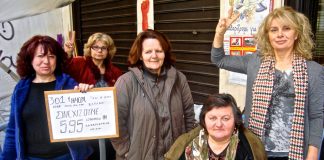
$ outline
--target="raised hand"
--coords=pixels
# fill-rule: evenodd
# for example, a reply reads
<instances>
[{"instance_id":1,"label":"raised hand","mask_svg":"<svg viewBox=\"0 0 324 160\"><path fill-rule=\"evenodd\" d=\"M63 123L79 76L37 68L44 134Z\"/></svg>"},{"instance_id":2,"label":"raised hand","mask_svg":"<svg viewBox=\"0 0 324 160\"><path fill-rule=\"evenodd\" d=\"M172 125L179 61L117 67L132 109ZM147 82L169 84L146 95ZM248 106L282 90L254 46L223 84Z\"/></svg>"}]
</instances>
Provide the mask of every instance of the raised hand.
<instances>
[{"instance_id":1,"label":"raised hand","mask_svg":"<svg viewBox=\"0 0 324 160\"><path fill-rule=\"evenodd\" d=\"M73 52L75 48L74 44L75 40L75 31L72 31L69 35L68 39L64 44L64 50L67 54L68 52L68 56L71 57Z\"/></svg>"},{"instance_id":2,"label":"raised hand","mask_svg":"<svg viewBox=\"0 0 324 160\"><path fill-rule=\"evenodd\" d=\"M222 18L220 18L215 30L215 33L213 45L215 48L219 48L223 46L224 35L226 31L231 25L233 22L237 20L240 15L241 14L237 11L233 12L233 7L229 7L231 8L228 11L228 17Z\"/></svg>"},{"instance_id":3,"label":"raised hand","mask_svg":"<svg viewBox=\"0 0 324 160\"><path fill-rule=\"evenodd\" d=\"M216 33L221 34L225 34L226 31L233 22L237 20L240 15L238 11L233 12L233 7L229 7L231 8L228 11L228 17L222 18L220 18L218 23L216 27Z\"/></svg>"}]
</instances>

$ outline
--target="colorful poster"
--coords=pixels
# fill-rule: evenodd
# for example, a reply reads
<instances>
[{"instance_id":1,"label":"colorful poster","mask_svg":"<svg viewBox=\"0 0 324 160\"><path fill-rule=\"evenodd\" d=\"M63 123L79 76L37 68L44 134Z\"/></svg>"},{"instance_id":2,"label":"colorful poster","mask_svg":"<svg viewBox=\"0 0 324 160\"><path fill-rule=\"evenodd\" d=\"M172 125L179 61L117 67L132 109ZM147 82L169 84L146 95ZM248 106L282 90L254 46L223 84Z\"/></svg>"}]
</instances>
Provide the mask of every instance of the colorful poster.
<instances>
[{"instance_id":1,"label":"colorful poster","mask_svg":"<svg viewBox=\"0 0 324 160\"><path fill-rule=\"evenodd\" d=\"M221 0L221 12L220 10L221 17L225 17L230 6L233 6L234 11L241 13L240 17L230 27L226 32L224 38L224 44L225 54L233 56L241 56L249 54L254 54L257 49L257 45L254 39L254 36L257 32L259 26L263 20L273 9L278 7L283 6L283 0ZM245 97L246 75L234 72L230 72L220 69L219 92L223 92L230 93L235 97L237 101L239 106L244 106L245 101Z\"/></svg>"},{"instance_id":2,"label":"colorful poster","mask_svg":"<svg viewBox=\"0 0 324 160\"><path fill-rule=\"evenodd\" d=\"M221 13L226 13L230 6L233 6L234 11L239 11L241 14L237 21L232 24L225 34L224 43L224 47L226 55L237 56L242 56L248 54L252 54L256 51L257 47L254 39L254 35L256 34L258 27L263 20L273 8L274 4L273 5L274 0L230 0L222 4L222 9ZM246 75L237 73L229 73L229 83L233 83L242 85L246 85ZM223 16L228 16L226 15L220 15Z\"/></svg>"}]
</instances>

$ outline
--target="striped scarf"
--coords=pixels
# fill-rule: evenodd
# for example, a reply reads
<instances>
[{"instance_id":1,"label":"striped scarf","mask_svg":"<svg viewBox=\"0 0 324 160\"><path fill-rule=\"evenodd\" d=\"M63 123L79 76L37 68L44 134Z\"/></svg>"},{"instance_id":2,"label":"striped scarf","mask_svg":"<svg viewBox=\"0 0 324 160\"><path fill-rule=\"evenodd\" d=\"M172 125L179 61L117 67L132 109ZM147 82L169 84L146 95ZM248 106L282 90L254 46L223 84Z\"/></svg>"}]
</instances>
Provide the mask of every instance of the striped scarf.
<instances>
[{"instance_id":1,"label":"striped scarf","mask_svg":"<svg viewBox=\"0 0 324 160\"><path fill-rule=\"evenodd\" d=\"M289 155L289 159L303 159L304 125L304 110L305 102L307 91L308 80L306 60L303 58L298 56L294 56L293 65L293 77L295 94L294 103L294 112L290 137ZM253 86L253 91L252 107L251 114L249 120L249 127L260 139L264 135L265 129L266 116L271 99L274 80L275 66L275 62L273 57L266 57L261 64L260 68Z\"/></svg>"}]
</instances>

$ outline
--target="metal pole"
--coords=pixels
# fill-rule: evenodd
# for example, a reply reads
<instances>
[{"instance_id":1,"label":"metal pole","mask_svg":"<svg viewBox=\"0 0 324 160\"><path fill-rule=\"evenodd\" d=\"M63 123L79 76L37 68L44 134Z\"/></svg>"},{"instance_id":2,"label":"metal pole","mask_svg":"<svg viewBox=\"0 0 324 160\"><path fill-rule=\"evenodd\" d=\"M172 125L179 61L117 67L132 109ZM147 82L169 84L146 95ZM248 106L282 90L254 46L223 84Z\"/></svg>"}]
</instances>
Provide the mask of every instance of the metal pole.
<instances>
[{"instance_id":1,"label":"metal pole","mask_svg":"<svg viewBox=\"0 0 324 160\"><path fill-rule=\"evenodd\" d=\"M100 139L98 140L99 144L100 158L100 160L106 160L106 152L105 139Z\"/></svg>"},{"instance_id":2,"label":"metal pole","mask_svg":"<svg viewBox=\"0 0 324 160\"><path fill-rule=\"evenodd\" d=\"M9 67L8 67L3 63L0 61L0 68L1 68L7 73L17 82L18 82L20 78L19 77L19 76L12 71L11 71Z\"/></svg>"}]
</instances>

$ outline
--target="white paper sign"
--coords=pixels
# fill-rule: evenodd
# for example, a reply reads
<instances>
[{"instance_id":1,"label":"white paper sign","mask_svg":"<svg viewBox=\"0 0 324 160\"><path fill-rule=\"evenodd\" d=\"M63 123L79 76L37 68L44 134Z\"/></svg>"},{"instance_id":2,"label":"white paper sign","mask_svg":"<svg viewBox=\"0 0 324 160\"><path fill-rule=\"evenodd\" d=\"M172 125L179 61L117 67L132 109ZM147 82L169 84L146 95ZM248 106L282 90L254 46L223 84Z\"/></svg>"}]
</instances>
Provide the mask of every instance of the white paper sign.
<instances>
[{"instance_id":1,"label":"white paper sign","mask_svg":"<svg viewBox=\"0 0 324 160\"><path fill-rule=\"evenodd\" d=\"M84 93L74 90L50 91L45 91L45 97L49 129L51 142L69 141L91 139L110 138L119 136L116 98L115 87L106 87L104 88L96 88Z\"/></svg>"}]
</instances>

